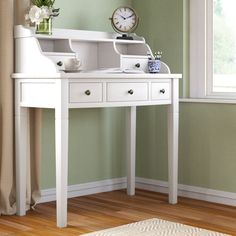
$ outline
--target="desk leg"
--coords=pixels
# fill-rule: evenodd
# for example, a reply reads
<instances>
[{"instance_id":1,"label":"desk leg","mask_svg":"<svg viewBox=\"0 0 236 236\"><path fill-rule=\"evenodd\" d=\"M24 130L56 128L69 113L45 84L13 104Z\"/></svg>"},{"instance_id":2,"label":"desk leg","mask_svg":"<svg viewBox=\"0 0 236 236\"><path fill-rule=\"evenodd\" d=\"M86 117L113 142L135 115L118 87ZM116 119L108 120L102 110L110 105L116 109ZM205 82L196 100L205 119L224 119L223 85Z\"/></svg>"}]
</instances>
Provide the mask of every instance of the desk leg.
<instances>
[{"instance_id":1,"label":"desk leg","mask_svg":"<svg viewBox=\"0 0 236 236\"><path fill-rule=\"evenodd\" d=\"M67 186L68 164L68 119L64 119L62 118L56 117L55 123L56 141L56 183L57 215L57 226L60 227L66 227L67 223Z\"/></svg>"},{"instance_id":2,"label":"desk leg","mask_svg":"<svg viewBox=\"0 0 236 236\"><path fill-rule=\"evenodd\" d=\"M16 158L16 197L17 215L18 215L22 216L26 214L26 194L27 162L27 154L28 132L28 108L24 108L20 107L19 103L16 103L15 122L15 142L16 152L15 150ZM17 96L17 91L16 94Z\"/></svg>"},{"instance_id":3,"label":"desk leg","mask_svg":"<svg viewBox=\"0 0 236 236\"><path fill-rule=\"evenodd\" d=\"M136 107L134 106L129 108L128 107L127 116L127 126L126 130L127 134L127 194L131 196L134 195L135 195L135 162L136 142Z\"/></svg>"},{"instance_id":4,"label":"desk leg","mask_svg":"<svg viewBox=\"0 0 236 236\"><path fill-rule=\"evenodd\" d=\"M168 169L169 191L169 203L174 204L178 203L177 202L178 186L178 141L179 121L179 107L178 96L179 98L178 91L179 91L178 84L180 82L176 79L172 79L172 103L169 107L168 114Z\"/></svg>"},{"instance_id":5,"label":"desk leg","mask_svg":"<svg viewBox=\"0 0 236 236\"><path fill-rule=\"evenodd\" d=\"M59 92L58 95L58 104L55 110L55 128L56 150L56 197L57 201L56 205L57 209L57 226L62 228L67 226L67 190L68 168L68 114L67 95L66 91L68 90L66 81L58 81L57 86Z\"/></svg>"}]
</instances>

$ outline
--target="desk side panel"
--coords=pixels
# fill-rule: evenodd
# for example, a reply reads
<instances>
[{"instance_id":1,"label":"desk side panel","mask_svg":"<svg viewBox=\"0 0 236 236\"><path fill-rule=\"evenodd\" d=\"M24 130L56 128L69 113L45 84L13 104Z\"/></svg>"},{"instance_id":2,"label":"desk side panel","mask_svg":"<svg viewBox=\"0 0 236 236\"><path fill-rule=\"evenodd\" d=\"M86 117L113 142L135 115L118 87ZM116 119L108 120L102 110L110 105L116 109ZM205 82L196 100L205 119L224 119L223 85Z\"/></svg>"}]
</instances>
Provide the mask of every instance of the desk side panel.
<instances>
[{"instance_id":1,"label":"desk side panel","mask_svg":"<svg viewBox=\"0 0 236 236\"><path fill-rule=\"evenodd\" d=\"M55 84L54 82L26 81L21 81L20 84L20 105L24 107L35 107L50 108L54 108L55 106L55 95L56 91Z\"/></svg>"},{"instance_id":2,"label":"desk side panel","mask_svg":"<svg viewBox=\"0 0 236 236\"><path fill-rule=\"evenodd\" d=\"M40 47L39 43L36 38L30 37L28 38L23 38L15 39L15 73L29 73L27 74L33 73L31 74L38 73L40 74L45 73L54 73L58 72L52 60L43 55Z\"/></svg>"}]
</instances>

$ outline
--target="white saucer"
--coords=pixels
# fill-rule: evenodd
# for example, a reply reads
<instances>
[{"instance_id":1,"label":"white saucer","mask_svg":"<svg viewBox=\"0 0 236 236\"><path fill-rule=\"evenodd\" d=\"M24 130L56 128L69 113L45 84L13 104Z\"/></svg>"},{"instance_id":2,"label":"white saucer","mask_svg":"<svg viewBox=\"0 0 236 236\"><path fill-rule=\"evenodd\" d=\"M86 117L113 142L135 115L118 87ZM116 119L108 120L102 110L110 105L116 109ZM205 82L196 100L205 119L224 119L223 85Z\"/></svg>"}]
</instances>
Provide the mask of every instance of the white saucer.
<instances>
[{"instance_id":1,"label":"white saucer","mask_svg":"<svg viewBox=\"0 0 236 236\"><path fill-rule=\"evenodd\" d=\"M66 73L77 73L81 72L81 70L62 70Z\"/></svg>"}]
</instances>

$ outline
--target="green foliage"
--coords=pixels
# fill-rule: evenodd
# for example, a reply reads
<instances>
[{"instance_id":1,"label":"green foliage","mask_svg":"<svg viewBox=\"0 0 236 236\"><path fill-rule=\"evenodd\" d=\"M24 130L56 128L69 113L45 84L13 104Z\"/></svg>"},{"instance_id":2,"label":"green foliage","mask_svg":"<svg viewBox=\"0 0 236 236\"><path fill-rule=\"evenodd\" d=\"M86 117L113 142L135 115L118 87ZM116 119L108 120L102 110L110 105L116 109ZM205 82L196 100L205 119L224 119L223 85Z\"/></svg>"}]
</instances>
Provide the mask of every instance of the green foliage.
<instances>
[{"instance_id":1,"label":"green foliage","mask_svg":"<svg viewBox=\"0 0 236 236\"><path fill-rule=\"evenodd\" d=\"M236 42L234 33L232 27L226 19L223 13L222 0L216 0L213 2L217 5L214 5L214 30L213 28L214 34L214 49L213 47L214 53L213 57L214 63L213 61L214 67L214 73L217 74L235 74L236 72L236 56L235 58L236 52Z\"/></svg>"},{"instance_id":2,"label":"green foliage","mask_svg":"<svg viewBox=\"0 0 236 236\"><path fill-rule=\"evenodd\" d=\"M55 0L32 0L32 4L37 6L40 7L44 6L51 7L54 5Z\"/></svg>"},{"instance_id":3,"label":"green foliage","mask_svg":"<svg viewBox=\"0 0 236 236\"><path fill-rule=\"evenodd\" d=\"M225 19L223 19L219 17L215 17L214 32L214 73L219 74L229 74L234 73L236 72L235 63L236 46L235 43L234 36L230 27L228 27L224 20Z\"/></svg>"},{"instance_id":4,"label":"green foliage","mask_svg":"<svg viewBox=\"0 0 236 236\"><path fill-rule=\"evenodd\" d=\"M216 15L221 16L223 12L222 1L220 0L214 0L214 10Z\"/></svg>"}]
</instances>

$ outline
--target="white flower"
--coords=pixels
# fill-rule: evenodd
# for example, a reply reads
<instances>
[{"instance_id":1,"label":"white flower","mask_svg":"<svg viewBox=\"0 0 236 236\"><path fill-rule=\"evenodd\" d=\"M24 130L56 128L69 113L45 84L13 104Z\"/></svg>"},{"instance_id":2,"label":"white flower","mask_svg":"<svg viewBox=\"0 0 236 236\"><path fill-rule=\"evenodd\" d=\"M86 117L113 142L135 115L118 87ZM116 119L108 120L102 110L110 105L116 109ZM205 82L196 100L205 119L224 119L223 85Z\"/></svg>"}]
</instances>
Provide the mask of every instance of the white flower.
<instances>
[{"instance_id":1,"label":"white flower","mask_svg":"<svg viewBox=\"0 0 236 236\"><path fill-rule=\"evenodd\" d=\"M36 23L37 25L41 23L45 19L53 18L54 17L59 15L59 9L55 9L52 7L45 6L39 7L38 7L35 5L33 5L30 9L28 14L25 15L25 19L26 21L30 20L32 23Z\"/></svg>"},{"instance_id":2,"label":"white flower","mask_svg":"<svg viewBox=\"0 0 236 236\"><path fill-rule=\"evenodd\" d=\"M50 18L51 12L49 8L50 7L44 6L42 6L41 9L42 13L41 13L43 18L47 18L46 19Z\"/></svg>"},{"instance_id":3,"label":"white flower","mask_svg":"<svg viewBox=\"0 0 236 236\"><path fill-rule=\"evenodd\" d=\"M29 21L30 20L29 15L30 14L26 14L25 17L25 21Z\"/></svg>"},{"instance_id":4,"label":"white flower","mask_svg":"<svg viewBox=\"0 0 236 236\"><path fill-rule=\"evenodd\" d=\"M29 17L32 23L34 23L38 24L42 22L44 18L42 12L41 8L38 7L34 5L35 6L32 6L29 12Z\"/></svg>"}]
</instances>

